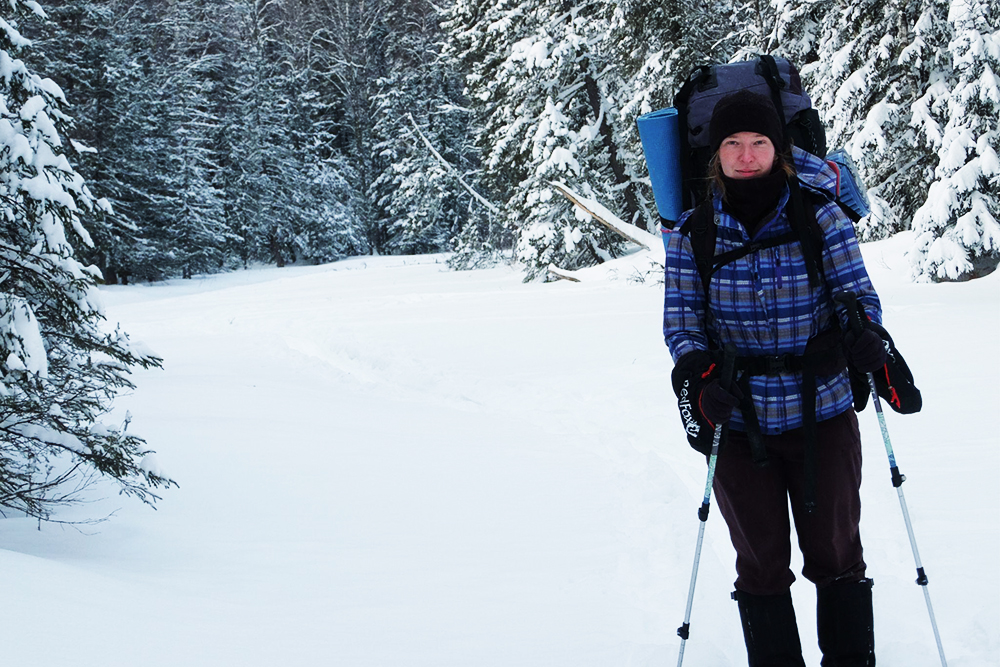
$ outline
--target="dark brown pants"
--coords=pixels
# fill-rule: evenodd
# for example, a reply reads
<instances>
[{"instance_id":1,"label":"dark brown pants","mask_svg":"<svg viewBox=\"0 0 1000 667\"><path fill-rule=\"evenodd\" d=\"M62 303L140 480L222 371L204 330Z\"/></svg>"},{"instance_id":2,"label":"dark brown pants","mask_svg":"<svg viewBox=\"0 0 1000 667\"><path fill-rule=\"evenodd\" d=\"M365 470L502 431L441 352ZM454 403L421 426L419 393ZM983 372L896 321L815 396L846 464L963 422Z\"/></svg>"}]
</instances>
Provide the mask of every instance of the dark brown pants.
<instances>
[{"instance_id":1,"label":"dark brown pants","mask_svg":"<svg viewBox=\"0 0 1000 667\"><path fill-rule=\"evenodd\" d=\"M861 509L860 494L862 459L859 429L853 409L817 424L816 510L806 514L803 504L804 472L804 440L802 428L771 436L763 436L768 455L768 464L762 467L754 466L746 434L732 430L719 454L713 487L720 510L728 525L737 556L737 589L756 595L774 595L787 591L795 578L790 569L790 528L788 508L790 502L800 549L804 559L803 576L821 588L835 581L858 581L865 577L865 571L859 527Z\"/></svg>"}]
</instances>

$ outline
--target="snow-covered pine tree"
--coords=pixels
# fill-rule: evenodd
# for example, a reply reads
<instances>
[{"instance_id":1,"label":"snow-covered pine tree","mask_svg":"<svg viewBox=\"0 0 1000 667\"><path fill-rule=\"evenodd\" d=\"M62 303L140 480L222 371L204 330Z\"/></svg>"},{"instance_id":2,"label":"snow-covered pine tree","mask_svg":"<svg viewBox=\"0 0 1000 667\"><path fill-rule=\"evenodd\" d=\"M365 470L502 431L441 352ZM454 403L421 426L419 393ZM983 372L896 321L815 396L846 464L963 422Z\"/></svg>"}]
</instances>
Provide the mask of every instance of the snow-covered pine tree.
<instances>
[{"instance_id":1,"label":"snow-covered pine tree","mask_svg":"<svg viewBox=\"0 0 1000 667\"><path fill-rule=\"evenodd\" d=\"M619 88L614 97L621 101L621 110L614 123L617 141L622 147L623 164L633 182L646 182L648 174L637 131L636 120L640 115L670 106L674 95L695 66L729 60L734 39L730 36L729 17L731 13L729 6L689 0L624 0L608 3L610 26L607 38L601 47L607 61L614 64L619 76ZM637 196L641 201L646 226L651 232L658 226L658 215L653 205L651 188L645 185L637 190Z\"/></svg>"},{"instance_id":2,"label":"snow-covered pine tree","mask_svg":"<svg viewBox=\"0 0 1000 667\"><path fill-rule=\"evenodd\" d=\"M934 108L920 118L923 131L937 152L937 164L926 201L914 216L913 227L916 237L910 254L913 274L917 280L963 280L988 274L996 269L1000 258L1000 132L997 125L1000 114L1000 3L995 0L952 0L948 17L952 30L952 38L949 46L953 67L946 84L937 90L932 104L945 119L939 126L932 116Z\"/></svg>"},{"instance_id":3,"label":"snow-covered pine tree","mask_svg":"<svg viewBox=\"0 0 1000 667\"><path fill-rule=\"evenodd\" d=\"M165 107L165 116L159 119L164 132L166 152L158 162L160 169L160 192L149 193L161 206L161 232L177 269L185 279L198 273L219 271L225 264L225 248L233 237L225 224L220 160L217 143L221 128L218 105L224 89L221 73L230 54L226 47L229 38L225 33L228 4L221 1L175 0L168 4L163 26L170 40L165 59L160 65L160 95L169 102Z\"/></svg>"},{"instance_id":4,"label":"snow-covered pine tree","mask_svg":"<svg viewBox=\"0 0 1000 667\"><path fill-rule=\"evenodd\" d=\"M352 185L353 167L344 156L336 152L317 151L317 154L303 152L301 157L309 159L303 169L303 181L299 186L303 205L304 223L295 236L295 247L302 260L314 263L328 262L363 254L368 247L353 207L356 198ZM313 135L315 151L320 144L320 139Z\"/></svg>"},{"instance_id":5,"label":"snow-covered pine tree","mask_svg":"<svg viewBox=\"0 0 1000 667\"><path fill-rule=\"evenodd\" d=\"M858 165L869 190L873 213L857 225L860 238L867 240L881 238L908 227L913 213L923 203L931 176L931 154L916 135L911 122L913 104L933 88L938 73L948 66L944 48L948 40L944 19L945 0L865 0L847 5L815 3L782 3L776 35L783 55L800 64L803 80L825 122L829 148L845 147Z\"/></svg>"},{"instance_id":6,"label":"snow-covered pine tree","mask_svg":"<svg viewBox=\"0 0 1000 667\"><path fill-rule=\"evenodd\" d=\"M950 32L945 20L948 0L924 0L907 2L900 0L891 8L886 29L893 36L890 62L886 63L880 75L881 87L857 131L845 144L860 165L863 175L870 182L874 213L859 225L859 236L864 240L877 239L910 227L914 213L925 201L929 185L933 178L933 151L915 129L915 109L923 98L933 97L943 72L951 68L947 48Z\"/></svg>"},{"instance_id":7,"label":"snow-covered pine tree","mask_svg":"<svg viewBox=\"0 0 1000 667\"><path fill-rule=\"evenodd\" d=\"M104 116L96 120L106 128L97 158L109 177L103 180L115 205L115 216L127 240L126 249L117 259L116 274L147 280L219 270L225 264L224 248L231 237L224 222L220 184L223 172L218 144L220 99L228 53L232 51L227 34L226 7L222 2L194 3L189 0L123 3L111 0L116 55L107 72L106 88L99 93L105 105Z\"/></svg>"},{"instance_id":8,"label":"snow-covered pine tree","mask_svg":"<svg viewBox=\"0 0 1000 667\"><path fill-rule=\"evenodd\" d=\"M721 8L725 21L722 26L714 25L715 32L721 28L727 31L724 37L713 36L718 41L712 42L730 54L729 61L740 61L774 52L777 47L777 35L775 31L779 8L782 3L778 0L730 0ZM714 15L720 13L713 10Z\"/></svg>"},{"instance_id":9,"label":"snow-covered pine tree","mask_svg":"<svg viewBox=\"0 0 1000 667\"><path fill-rule=\"evenodd\" d=\"M459 76L437 52L443 36L441 28L442 10L427 1L396 1L389 4L386 17L389 37L385 42L385 75L378 83L374 134L377 142L374 148L382 157L385 168L373 185L373 197L389 219L389 249L393 252L411 253L438 252L450 249L454 238L481 206L463 188L459 178L469 170L471 159L467 146L469 113L463 108Z\"/></svg>"},{"instance_id":10,"label":"snow-covered pine tree","mask_svg":"<svg viewBox=\"0 0 1000 667\"><path fill-rule=\"evenodd\" d=\"M284 96L288 102L289 125L287 139L293 153L288 159L289 174L299 182L294 184L295 200L287 202L299 220L294 233L294 249L300 260L312 262L332 261L346 256L362 254L367 248L364 232L354 208L358 198L352 186L356 173L353 164L338 147L337 127L341 106L329 53L315 36L328 33L329 18L322 8L309 0L288 0L285 14L286 52L292 75L284 78Z\"/></svg>"},{"instance_id":11,"label":"snow-covered pine tree","mask_svg":"<svg viewBox=\"0 0 1000 667\"><path fill-rule=\"evenodd\" d=\"M385 168L383 160L374 147L377 142L375 135L377 82L386 74L383 56L388 30L385 20L388 0L319 0L313 9L317 17L321 18L310 38L317 48L322 49L324 61L324 76L338 107L332 134L336 136L336 147L345 163L351 168L341 172L339 178L348 180L352 197L350 208L358 226L358 236L364 240L363 252L380 253L387 252L389 239L388 218L373 198L372 185Z\"/></svg>"},{"instance_id":12,"label":"snow-covered pine tree","mask_svg":"<svg viewBox=\"0 0 1000 667\"><path fill-rule=\"evenodd\" d=\"M93 156L107 176L98 181L102 193L111 200L115 219L124 239L120 252L109 257L107 263L117 280L157 280L177 275L176 257L172 251L170 230L172 206L172 191L164 177L164 163L170 151L171 130L166 122L172 100L163 93L162 87L170 61L172 32L165 29L166 4L157 2L130 2L126 0L109 0L113 19L109 28L113 35L115 55L99 94L105 106L102 116L93 120L103 128L101 140L93 147L99 151Z\"/></svg>"},{"instance_id":13,"label":"snow-covered pine tree","mask_svg":"<svg viewBox=\"0 0 1000 667\"><path fill-rule=\"evenodd\" d=\"M134 67L130 51L130 11L121 6L119 0L82 0L72 3L60 3L46 8L48 21L32 21L22 26L22 33L32 41L32 48L23 57L37 71L50 72L72 107L72 141L65 147L76 168L93 190L98 192L112 203L113 212L91 217L88 227L94 246L74 245L80 259L101 267L105 281L112 284L127 279L130 256L135 254L135 227L128 222L125 187L120 174L131 172L121 150L130 140L123 98L129 97L122 87L122 81L128 79L126 72Z\"/></svg>"},{"instance_id":14,"label":"snow-covered pine tree","mask_svg":"<svg viewBox=\"0 0 1000 667\"><path fill-rule=\"evenodd\" d=\"M95 267L84 267L75 257L68 237L75 235L83 245L91 242L82 220L104 202L96 200L66 157L60 130L67 124L64 94L53 81L33 73L17 55L30 44L16 29L20 22L43 15L37 4L12 1L5 5L0 24L0 121L3 149L0 153L0 213L4 221L0 242L0 506L48 520L57 506L71 501L96 472L116 480L124 492L152 504L156 488L173 483L162 474L143 440L119 426L103 423L116 392L132 386L128 377L130 368L159 366L161 360L132 343L123 331L105 332L95 283L101 272Z\"/></svg>"},{"instance_id":15,"label":"snow-covered pine tree","mask_svg":"<svg viewBox=\"0 0 1000 667\"><path fill-rule=\"evenodd\" d=\"M608 39L607 6L598 0L583 2L457 2L450 25L454 52L467 69L467 92L475 111L486 187L503 206L501 222L517 231L516 258L524 264L528 279L543 275L550 263L571 269L598 263L619 253L623 247L622 239L590 220L579 219L568 202L552 190L549 181L565 181L580 194L600 200L626 218L636 219L637 202L626 170L619 169L621 148L610 130L618 113L615 66L602 57L598 47Z\"/></svg>"},{"instance_id":16,"label":"snow-covered pine tree","mask_svg":"<svg viewBox=\"0 0 1000 667\"><path fill-rule=\"evenodd\" d=\"M487 199L499 206L508 195L508 180L489 170L482 163L483 151L490 149L490 143L481 130L484 119L482 104L489 78L502 60L509 14L515 10L505 4L487 0L456 0L450 4L442 25L446 37L443 41L440 57L453 69L465 77L462 95L468 102L472 132L470 151L479 161L474 180L475 189ZM498 209L469 219L460 231L455 241L455 253L449 265L458 269L469 269L492 265L502 258L508 258L513 247L515 230ZM473 90L479 97L472 98Z\"/></svg>"},{"instance_id":17,"label":"snow-covered pine tree","mask_svg":"<svg viewBox=\"0 0 1000 667\"><path fill-rule=\"evenodd\" d=\"M226 150L226 213L229 223L239 236L238 246L244 262L252 259L270 262L280 267L296 258L295 236L303 220L300 191L304 178L293 140L295 106L289 98L295 95L293 56L287 22L289 17L285 2L265 2L261 0L239 0L233 8L238 18L241 49L234 55L227 96L231 102L230 113L226 114L223 133Z\"/></svg>"},{"instance_id":18,"label":"snow-covered pine tree","mask_svg":"<svg viewBox=\"0 0 1000 667\"><path fill-rule=\"evenodd\" d=\"M664 3L653 0L623 0L619 2L608 2L611 14L611 24L607 42L603 47L609 60L615 63L626 82L624 90L623 124L628 125L637 143L634 127L634 117L671 105L674 95L695 66L730 60L736 47L736 39L731 30L732 5L686 0L670 0ZM739 36L744 47L751 38L743 31Z\"/></svg>"}]
</instances>

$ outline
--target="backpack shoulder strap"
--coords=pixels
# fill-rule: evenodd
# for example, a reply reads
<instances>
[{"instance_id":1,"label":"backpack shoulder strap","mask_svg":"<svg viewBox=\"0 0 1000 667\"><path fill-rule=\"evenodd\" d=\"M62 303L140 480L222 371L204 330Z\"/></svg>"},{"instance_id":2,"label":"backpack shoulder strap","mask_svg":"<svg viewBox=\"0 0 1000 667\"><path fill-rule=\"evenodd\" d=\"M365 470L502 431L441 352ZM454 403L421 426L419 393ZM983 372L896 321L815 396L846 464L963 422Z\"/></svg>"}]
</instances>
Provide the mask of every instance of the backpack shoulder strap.
<instances>
[{"instance_id":1,"label":"backpack shoulder strap","mask_svg":"<svg viewBox=\"0 0 1000 667\"><path fill-rule=\"evenodd\" d=\"M815 213L815 200L805 195L799 186L797 177L792 176L788 180L790 193L789 200L789 219L791 227L798 235L806 265L809 280L812 285L819 285L823 282L821 272L822 235ZM817 240L817 230L821 232Z\"/></svg>"},{"instance_id":2,"label":"backpack shoulder strap","mask_svg":"<svg viewBox=\"0 0 1000 667\"><path fill-rule=\"evenodd\" d=\"M714 208L711 201L707 200L698 205L680 231L690 239L697 269L702 282L706 304L709 300L709 289L712 275L721 267L742 257L762 249L798 241L801 245L810 279L823 282L822 253L824 242L824 235L815 215L815 206L824 204L828 201L817 193L795 187L800 204L789 219L801 221L798 225L793 221L791 231L763 242L752 242L716 256L715 252L717 233Z\"/></svg>"},{"instance_id":3,"label":"backpack shoulder strap","mask_svg":"<svg viewBox=\"0 0 1000 667\"><path fill-rule=\"evenodd\" d=\"M816 208L833 203L837 204L853 223L853 218L847 213L849 209L838 199L830 200L819 193L806 188L800 190L805 200L805 207L806 231L812 242L814 253L820 263L818 271L822 272L821 256L825 243L825 234L816 217Z\"/></svg>"},{"instance_id":4,"label":"backpack shoulder strap","mask_svg":"<svg viewBox=\"0 0 1000 667\"><path fill-rule=\"evenodd\" d=\"M713 203L707 199L696 207L686 223L681 229L681 233L687 235L691 243L697 269L700 276L707 301L710 279L713 272L716 238L716 226Z\"/></svg>"}]
</instances>

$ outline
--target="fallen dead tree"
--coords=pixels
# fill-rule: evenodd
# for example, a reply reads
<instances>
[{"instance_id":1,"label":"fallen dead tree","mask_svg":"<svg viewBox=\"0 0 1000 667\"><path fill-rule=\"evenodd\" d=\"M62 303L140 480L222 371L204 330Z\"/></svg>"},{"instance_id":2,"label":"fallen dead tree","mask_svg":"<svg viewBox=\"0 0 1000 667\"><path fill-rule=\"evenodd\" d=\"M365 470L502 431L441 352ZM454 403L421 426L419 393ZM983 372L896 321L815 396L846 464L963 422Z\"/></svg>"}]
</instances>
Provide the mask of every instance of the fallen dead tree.
<instances>
[{"instance_id":1,"label":"fallen dead tree","mask_svg":"<svg viewBox=\"0 0 1000 667\"><path fill-rule=\"evenodd\" d=\"M564 196L578 208L602 225L618 234L627 240L645 249L651 249L660 243L658 237L635 226L624 222L596 200L579 195L564 184L559 182L550 182L551 187ZM577 282L581 281L578 272L562 269L551 264L548 268L549 274L557 278Z\"/></svg>"}]
</instances>

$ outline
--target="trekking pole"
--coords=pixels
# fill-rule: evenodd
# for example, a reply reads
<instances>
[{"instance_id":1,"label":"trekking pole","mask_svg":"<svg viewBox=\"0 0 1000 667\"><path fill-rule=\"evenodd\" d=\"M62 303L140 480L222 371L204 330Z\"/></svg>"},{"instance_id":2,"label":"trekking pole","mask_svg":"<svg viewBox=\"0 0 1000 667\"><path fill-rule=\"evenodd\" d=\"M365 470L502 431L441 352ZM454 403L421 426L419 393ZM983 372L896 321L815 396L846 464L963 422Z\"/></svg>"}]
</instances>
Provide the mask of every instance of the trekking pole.
<instances>
[{"instance_id":1,"label":"trekking pole","mask_svg":"<svg viewBox=\"0 0 1000 667\"><path fill-rule=\"evenodd\" d=\"M682 638L677 665L681 667L683 660L685 645L689 635L690 619L705 529L710 507L710 500L719 448L724 424L720 424L715 427L712 446L708 464L708 472L703 501L698 512L700 523L685 615L683 624L676 632ZM728 344L725 349L720 383L724 389L728 390L734 373L736 350L732 344Z\"/></svg>"},{"instance_id":2,"label":"trekking pole","mask_svg":"<svg viewBox=\"0 0 1000 667\"><path fill-rule=\"evenodd\" d=\"M889 461L892 484L896 488L901 508L916 566L918 576L916 582L922 588L942 666L947 667L946 659L928 589L928 579L921 562L902 487L905 477L900 471L896 462L873 374L868 371L867 378L872 399L876 412ZM846 305L853 332L858 336L863 331L863 325L857 305L857 296L851 292L839 292L834 299Z\"/></svg>"}]
</instances>

